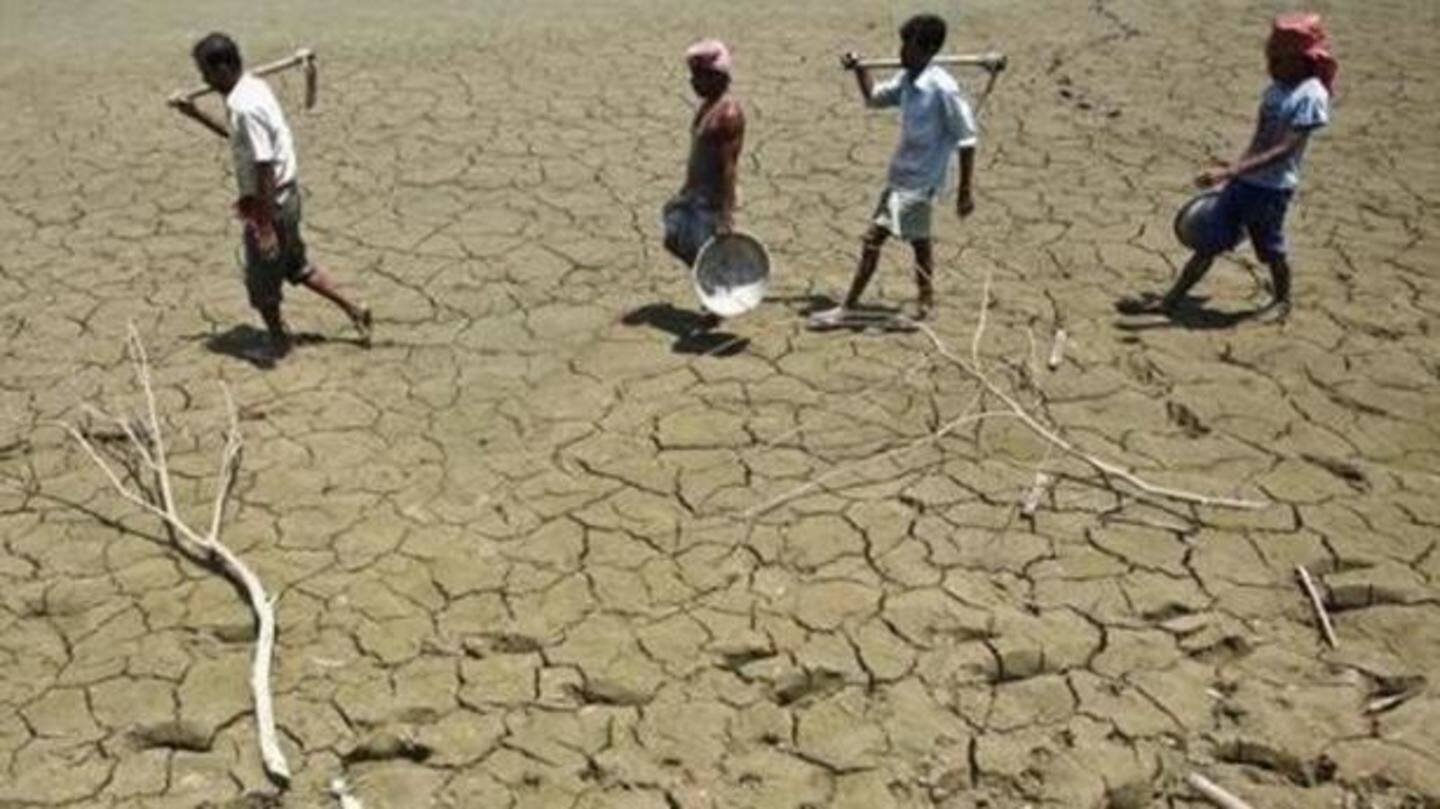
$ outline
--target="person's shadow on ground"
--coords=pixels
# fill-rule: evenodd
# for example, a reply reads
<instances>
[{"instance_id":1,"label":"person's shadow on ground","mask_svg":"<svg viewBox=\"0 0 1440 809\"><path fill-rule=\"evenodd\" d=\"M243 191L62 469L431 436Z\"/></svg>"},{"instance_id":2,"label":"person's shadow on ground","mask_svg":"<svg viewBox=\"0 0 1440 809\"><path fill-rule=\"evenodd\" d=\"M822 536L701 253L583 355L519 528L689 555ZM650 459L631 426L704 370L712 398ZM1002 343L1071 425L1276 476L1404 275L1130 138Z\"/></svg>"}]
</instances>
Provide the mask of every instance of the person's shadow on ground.
<instances>
[{"instance_id":1,"label":"person's shadow on ground","mask_svg":"<svg viewBox=\"0 0 1440 809\"><path fill-rule=\"evenodd\" d=\"M267 332L249 324L239 324L219 333L192 336L196 339L203 339L205 348L212 352L244 361L261 370L270 370L276 367L277 360L272 351ZM308 332L300 332L291 334L292 347L330 343L331 339L321 334Z\"/></svg>"},{"instance_id":2,"label":"person's shadow on ground","mask_svg":"<svg viewBox=\"0 0 1440 809\"><path fill-rule=\"evenodd\" d=\"M728 357L743 353L749 345L750 339L716 329L722 321L715 316L676 307L668 303L651 303L623 315L621 322L628 326L649 326L676 337L671 350L676 353Z\"/></svg>"},{"instance_id":3,"label":"person's shadow on ground","mask_svg":"<svg viewBox=\"0 0 1440 809\"><path fill-rule=\"evenodd\" d=\"M1130 332L1140 332L1160 329L1179 328L1198 331L1227 329L1255 319L1274 311L1274 307L1267 305L1258 308L1228 311L1210 308L1206 297L1186 296L1174 307L1168 310L1161 307L1161 297L1150 292L1139 296L1129 296L1118 299L1113 306L1120 315L1132 317L1147 316L1158 319L1142 321L1119 320L1115 325L1119 330Z\"/></svg>"}]
</instances>

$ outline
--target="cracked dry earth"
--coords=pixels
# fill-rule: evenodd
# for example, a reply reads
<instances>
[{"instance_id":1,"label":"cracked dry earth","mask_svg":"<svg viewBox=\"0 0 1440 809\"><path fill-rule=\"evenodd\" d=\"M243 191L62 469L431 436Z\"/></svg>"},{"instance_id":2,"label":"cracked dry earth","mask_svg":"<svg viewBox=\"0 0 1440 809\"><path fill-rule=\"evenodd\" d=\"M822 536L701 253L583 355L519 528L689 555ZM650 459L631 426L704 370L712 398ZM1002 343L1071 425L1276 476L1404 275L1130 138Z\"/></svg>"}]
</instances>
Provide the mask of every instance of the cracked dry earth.
<instances>
[{"instance_id":1,"label":"cracked dry earth","mask_svg":"<svg viewBox=\"0 0 1440 809\"><path fill-rule=\"evenodd\" d=\"M392 4L366 1L243 15L226 4L5 4L0 32L0 327L5 335L0 397L0 807L331 806L324 785L342 772L366 807L1197 807L1182 778L1198 770L1260 807L1440 807L1440 455L1436 211L1440 198L1435 37L1440 8L1428 0L1322 3L1344 64L1335 124L1314 143L1292 221L1299 305L1288 323L1230 321L1263 298L1248 255L1218 265L1191 329L1117 320L1110 305L1120 293L1165 284L1180 259L1168 222L1196 168L1243 146L1263 79L1260 51L1269 2L970 2L954 16L956 49L1003 48L1013 65L984 107L978 214L964 226L942 215L940 337L967 356L985 274L995 279L981 359L1000 385L1082 447L1168 485L1265 500L1262 511L1229 511L1135 497L1000 416L935 435L954 418L999 407L919 334L807 333L797 314L807 300L843 289L894 137L894 118L863 113L834 54L890 52L901 3L803 2L525 4L483 13L429 0ZM234 264L226 147L164 110L159 100L191 79L188 43L215 27L232 30L257 62L309 43L322 55L321 105L303 113L296 76L277 81L298 135L312 249L378 311L380 340L368 353L350 343L332 309L292 294L292 324L318 337L271 371L236 357L254 334ZM186 507L203 513L224 420L219 380L233 387L248 444L225 537L278 595L277 715L296 781L280 796L260 771L246 683L252 621L234 587L170 551L160 527L117 498L55 423L82 420L81 402L139 406L121 349L131 319L150 348ZM679 340L662 328L695 304L684 277L658 248L657 208L678 182L688 110L678 52L702 33L734 40L752 124L743 172L744 223L773 249L775 300L729 327L734 344ZM1341 643L1327 649L1292 571L1302 563L1317 577ZM903 254L888 252L879 292L893 301L910 294ZM1038 469L1058 478L1031 521L1017 510ZM1044 366L1056 325L1071 335L1062 365Z\"/></svg>"}]
</instances>

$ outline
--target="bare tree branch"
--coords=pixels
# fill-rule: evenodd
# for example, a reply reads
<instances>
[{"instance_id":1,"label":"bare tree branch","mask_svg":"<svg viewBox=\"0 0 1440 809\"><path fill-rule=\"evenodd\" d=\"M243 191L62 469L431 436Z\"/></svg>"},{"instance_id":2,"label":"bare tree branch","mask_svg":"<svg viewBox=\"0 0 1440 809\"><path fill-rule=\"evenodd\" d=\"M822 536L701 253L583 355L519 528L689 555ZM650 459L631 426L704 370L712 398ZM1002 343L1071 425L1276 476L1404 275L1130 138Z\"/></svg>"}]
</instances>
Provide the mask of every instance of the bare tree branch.
<instances>
[{"instance_id":1,"label":"bare tree branch","mask_svg":"<svg viewBox=\"0 0 1440 809\"><path fill-rule=\"evenodd\" d=\"M208 532L200 535L186 523L176 507L164 440L146 353L134 324L129 325L128 352L146 402L145 430L149 434L142 437L129 421L88 407L84 409L95 417L119 425L128 440L128 449L156 475L160 503L140 488L127 485L82 429L66 424L65 429L104 474L118 495L175 530L171 536L179 551L187 555L218 562L224 574L243 589L259 627L253 656L250 683L263 765L268 775L281 786L289 784L290 771L276 734L270 680L275 634L274 603L268 598L260 578L219 539L224 515L243 447L237 410L228 388L223 387L229 425L219 467Z\"/></svg>"}]
</instances>

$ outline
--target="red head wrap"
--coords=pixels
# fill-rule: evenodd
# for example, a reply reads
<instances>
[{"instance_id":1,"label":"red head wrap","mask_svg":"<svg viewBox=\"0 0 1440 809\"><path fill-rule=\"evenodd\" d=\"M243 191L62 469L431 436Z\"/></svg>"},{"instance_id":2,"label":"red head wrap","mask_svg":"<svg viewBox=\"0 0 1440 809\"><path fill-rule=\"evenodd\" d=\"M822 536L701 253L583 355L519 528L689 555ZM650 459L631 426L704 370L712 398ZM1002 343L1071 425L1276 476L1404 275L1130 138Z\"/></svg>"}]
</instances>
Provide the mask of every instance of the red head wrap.
<instances>
[{"instance_id":1,"label":"red head wrap","mask_svg":"<svg viewBox=\"0 0 1440 809\"><path fill-rule=\"evenodd\" d=\"M1319 14L1307 12L1281 13L1275 18L1271 38L1272 45L1301 57L1309 64L1314 74L1328 90L1332 90L1338 70L1338 64L1330 49Z\"/></svg>"}]
</instances>

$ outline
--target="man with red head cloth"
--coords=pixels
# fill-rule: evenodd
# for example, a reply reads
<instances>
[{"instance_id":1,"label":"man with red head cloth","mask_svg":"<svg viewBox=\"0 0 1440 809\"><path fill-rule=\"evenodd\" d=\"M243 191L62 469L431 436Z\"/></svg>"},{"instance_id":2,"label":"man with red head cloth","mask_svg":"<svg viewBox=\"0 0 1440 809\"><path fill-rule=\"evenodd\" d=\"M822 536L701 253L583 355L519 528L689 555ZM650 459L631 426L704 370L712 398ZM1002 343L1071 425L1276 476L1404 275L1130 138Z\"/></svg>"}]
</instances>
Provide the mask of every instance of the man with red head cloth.
<instances>
[{"instance_id":1,"label":"man with red head cloth","mask_svg":"<svg viewBox=\"0 0 1440 809\"><path fill-rule=\"evenodd\" d=\"M730 50L720 40L708 39L693 44L684 55L691 74L691 86L702 101L690 125L691 144L684 187L664 206L665 248L689 267L693 265L702 246L716 233L727 233L733 228L738 166L745 130L745 117L740 104L729 92L733 66Z\"/></svg>"},{"instance_id":2,"label":"man with red head cloth","mask_svg":"<svg viewBox=\"0 0 1440 809\"><path fill-rule=\"evenodd\" d=\"M1248 234L1258 258L1271 272L1273 298L1266 308L1277 308L1283 317L1289 311L1291 275L1283 226L1285 214L1299 182L1301 163L1310 134L1327 125L1330 117L1330 98L1338 68L1317 14L1298 12L1277 15L1266 48L1267 67L1273 81L1263 94L1256 129L1246 152L1236 162L1203 172L1195 181L1202 187L1224 186L1210 220L1207 247L1196 251L1159 304L1161 310L1170 314L1183 304L1189 290L1204 277L1216 255L1234 248Z\"/></svg>"}]
</instances>

